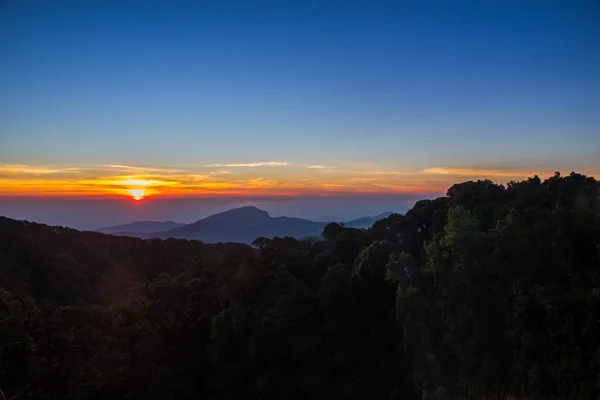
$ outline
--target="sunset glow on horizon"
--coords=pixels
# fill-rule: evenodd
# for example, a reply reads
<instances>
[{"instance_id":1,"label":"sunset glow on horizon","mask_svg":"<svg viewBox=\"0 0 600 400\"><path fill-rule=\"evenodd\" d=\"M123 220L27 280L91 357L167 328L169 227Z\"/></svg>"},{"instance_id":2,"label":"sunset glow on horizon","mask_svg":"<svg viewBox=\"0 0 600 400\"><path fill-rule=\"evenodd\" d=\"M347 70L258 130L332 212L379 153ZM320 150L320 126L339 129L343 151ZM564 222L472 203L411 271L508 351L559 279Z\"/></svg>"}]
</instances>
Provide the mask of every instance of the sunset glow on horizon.
<instances>
[{"instance_id":1,"label":"sunset glow on horizon","mask_svg":"<svg viewBox=\"0 0 600 400\"><path fill-rule=\"evenodd\" d=\"M501 183L528 178L537 175L543 178L553 175L553 170L503 170L484 168L455 168L435 167L414 171L400 171L383 168L377 165L367 166L326 166L275 162L247 163L225 169L222 164L205 166L176 168L118 165L46 165L0 164L0 194L7 196L56 196L103 197L125 196L137 200L155 197L208 196L284 196L368 194L410 194L428 196L443 193L454 183L466 180L489 179ZM593 175L593 171L576 171Z\"/></svg>"},{"instance_id":2,"label":"sunset glow on horizon","mask_svg":"<svg viewBox=\"0 0 600 400\"><path fill-rule=\"evenodd\" d=\"M128 191L134 200L138 201L142 200L145 196L145 190L143 189L129 189Z\"/></svg>"}]
</instances>

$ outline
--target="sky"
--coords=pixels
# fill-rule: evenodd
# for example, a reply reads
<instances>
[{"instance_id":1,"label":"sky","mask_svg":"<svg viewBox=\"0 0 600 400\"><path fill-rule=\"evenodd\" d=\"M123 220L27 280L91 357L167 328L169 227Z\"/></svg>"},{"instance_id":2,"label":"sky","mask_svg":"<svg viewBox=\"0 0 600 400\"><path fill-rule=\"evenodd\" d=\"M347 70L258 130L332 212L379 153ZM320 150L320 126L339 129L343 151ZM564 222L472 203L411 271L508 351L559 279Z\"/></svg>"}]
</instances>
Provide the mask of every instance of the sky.
<instances>
[{"instance_id":1,"label":"sky","mask_svg":"<svg viewBox=\"0 0 600 400\"><path fill-rule=\"evenodd\" d=\"M600 4L596 1L537 1L525 0L382 2L374 1L204 2L128 1L5 1L0 4L0 197L25 198L52 203L62 199L152 201L187 198L209 199L304 198L335 197L344 205L350 197L366 200L361 207L375 210L376 199L436 197L454 183L474 179L491 179L502 183L535 175L547 177L558 171L600 176ZM315 209L305 213L316 216L327 210ZM0 200L0 215L7 210Z\"/></svg>"}]
</instances>

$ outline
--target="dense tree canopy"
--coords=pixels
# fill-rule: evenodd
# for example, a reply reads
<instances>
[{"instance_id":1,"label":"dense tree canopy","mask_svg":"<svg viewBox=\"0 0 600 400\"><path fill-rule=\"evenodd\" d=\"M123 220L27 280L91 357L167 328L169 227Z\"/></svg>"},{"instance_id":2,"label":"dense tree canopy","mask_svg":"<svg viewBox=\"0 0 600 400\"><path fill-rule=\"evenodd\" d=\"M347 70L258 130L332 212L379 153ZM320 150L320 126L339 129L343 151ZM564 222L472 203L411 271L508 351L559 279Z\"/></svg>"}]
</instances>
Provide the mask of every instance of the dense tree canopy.
<instances>
[{"instance_id":1,"label":"dense tree canopy","mask_svg":"<svg viewBox=\"0 0 600 400\"><path fill-rule=\"evenodd\" d=\"M147 240L99 234L0 218L0 388L7 399L188 399L435 399L500 397L510 395L525 398L594 399L600 395L600 183L593 178L573 173L566 177L558 174L544 181L537 177L503 186L487 180L453 185L445 197L417 202L405 215L393 214L364 231L330 223L324 230L323 239L257 238L252 247L234 243L211 245L185 240Z\"/></svg>"}]
</instances>

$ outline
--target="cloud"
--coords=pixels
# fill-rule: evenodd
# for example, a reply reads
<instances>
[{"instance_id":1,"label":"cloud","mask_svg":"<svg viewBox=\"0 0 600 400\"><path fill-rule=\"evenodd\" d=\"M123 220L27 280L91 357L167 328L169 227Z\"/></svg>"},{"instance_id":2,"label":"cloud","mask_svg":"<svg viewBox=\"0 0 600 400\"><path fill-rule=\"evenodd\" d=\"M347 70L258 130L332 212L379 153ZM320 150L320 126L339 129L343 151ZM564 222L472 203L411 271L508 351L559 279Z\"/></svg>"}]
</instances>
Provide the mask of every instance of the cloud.
<instances>
[{"instance_id":1,"label":"cloud","mask_svg":"<svg viewBox=\"0 0 600 400\"><path fill-rule=\"evenodd\" d=\"M78 169L74 168L56 168L44 166L37 166L21 164L2 164L0 167L0 173L23 174L41 175L46 174L74 173L78 173Z\"/></svg>"},{"instance_id":2,"label":"cloud","mask_svg":"<svg viewBox=\"0 0 600 400\"><path fill-rule=\"evenodd\" d=\"M117 183L122 185L129 186L151 186L160 184L164 184L164 182L156 180L131 179L127 179L122 181L117 181Z\"/></svg>"},{"instance_id":3,"label":"cloud","mask_svg":"<svg viewBox=\"0 0 600 400\"><path fill-rule=\"evenodd\" d=\"M365 175L412 175L415 174L411 172L391 171L367 171L365 172L361 172Z\"/></svg>"},{"instance_id":4,"label":"cloud","mask_svg":"<svg viewBox=\"0 0 600 400\"><path fill-rule=\"evenodd\" d=\"M373 182L381 180L381 178L375 177L353 177L348 179L349 182Z\"/></svg>"},{"instance_id":5,"label":"cloud","mask_svg":"<svg viewBox=\"0 0 600 400\"><path fill-rule=\"evenodd\" d=\"M178 173L185 172L184 170L165 168L152 167L136 166L125 165L113 164L106 165L101 165L97 167L104 168L117 169L129 171L140 172L149 172L170 173Z\"/></svg>"},{"instance_id":6,"label":"cloud","mask_svg":"<svg viewBox=\"0 0 600 400\"><path fill-rule=\"evenodd\" d=\"M118 170L129 173L155 173L166 174L181 173L186 171L167 168L149 167L109 164L66 164L62 166L50 165L37 165L15 164L0 164L0 173L19 174L44 175L55 174L76 174L84 172L97 171L105 171Z\"/></svg>"},{"instance_id":7,"label":"cloud","mask_svg":"<svg viewBox=\"0 0 600 400\"><path fill-rule=\"evenodd\" d=\"M320 184L321 187L329 189L334 188L343 188L350 187L350 185L343 184L329 183L324 183Z\"/></svg>"},{"instance_id":8,"label":"cloud","mask_svg":"<svg viewBox=\"0 0 600 400\"><path fill-rule=\"evenodd\" d=\"M509 171L490 169L461 168L456 168L437 167L425 169L422 172L426 174L443 175L465 176L474 177L480 176L493 177L507 177L532 176L536 174L532 172L514 171Z\"/></svg>"},{"instance_id":9,"label":"cloud","mask_svg":"<svg viewBox=\"0 0 600 400\"><path fill-rule=\"evenodd\" d=\"M232 172L233 171L225 170L215 170L217 171L212 171L208 173L211 175L222 175L231 174Z\"/></svg>"},{"instance_id":10,"label":"cloud","mask_svg":"<svg viewBox=\"0 0 600 400\"><path fill-rule=\"evenodd\" d=\"M288 166L291 164L286 161L268 161L264 162L243 163L221 164L209 164L205 167L220 167L231 168L244 167L248 167L252 168L252 167L275 166Z\"/></svg>"},{"instance_id":11,"label":"cloud","mask_svg":"<svg viewBox=\"0 0 600 400\"><path fill-rule=\"evenodd\" d=\"M308 165L307 168L312 169L333 169L336 167L324 165Z\"/></svg>"}]
</instances>

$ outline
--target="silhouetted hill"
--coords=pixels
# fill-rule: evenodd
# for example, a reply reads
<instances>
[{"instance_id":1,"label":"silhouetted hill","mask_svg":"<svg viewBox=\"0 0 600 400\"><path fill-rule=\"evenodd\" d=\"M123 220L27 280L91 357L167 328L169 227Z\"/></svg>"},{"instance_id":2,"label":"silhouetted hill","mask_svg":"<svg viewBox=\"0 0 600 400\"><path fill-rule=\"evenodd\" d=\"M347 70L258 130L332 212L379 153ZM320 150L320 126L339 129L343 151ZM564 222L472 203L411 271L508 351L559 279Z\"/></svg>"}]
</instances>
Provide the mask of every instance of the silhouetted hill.
<instances>
[{"instance_id":1,"label":"silhouetted hill","mask_svg":"<svg viewBox=\"0 0 600 400\"><path fill-rule=\"evenodd\" d=\"M226 242L235 242L250 243L259 236L268 238L289 236L294 238L321 237L323 229L328 223L336 221L318 222L296 217L271 217L268 212L253 206L246 206L215 214L190 224L186 224L171 222L138 221L128 224L98 229L97 232L122 236L128 236L144 238L175 238L200 240L207 243ZM376 216L367 216L343 223L349 228L369 229L375 222L392 214L390 211Z\"/></svg>"},{"instance_id":2,"label":"silhouetted hill","mask_svg":"<svg viewBox=\"0 0 600 400\"><path fill-rule=\"evenodd\" d=\"M195 241L173 239L163 240L117 236L29 222L0 217L0 286L20 295L30 294L37 298L43 298L60 303L72 303L77 300L89 303L103 303L120 297L125 289L139 283L146 283L151 277L160 273L179 274L195 262L203 258L219 259L238 253L236 249L253 252L248 246L240 244L208 245ZM226 249L224 256L221 251Z\"/></svg>"},{"instance_id":3,"label":"silhouetted hill","mask_svg":"<svg viewBox=\"0 0 600 400\"><path fill-rule=\"evenodd\" d=\"M103 228L96 230L96 232L123 236L134 236L137 234L143 234L159 232L171 229L185 225L184 223L179 223L171 221L136 221L131 223Z\"/></svg>"},{"instance_id":4,"label":"silhouetted hill","mask_svg":"<svg viewBox=\"0 0 600 400\"><path fill-rule=\"evenodd\" d=\"M271 238L276 236L283 237L288 236L298 238L312 236L320 236L326 223L312 221L300 218L290 217L272 217L265 211L252 206L248 206L230 210L209 216L194 223L150 235L159 238L166 238L170 237L177 238L194 239L209 243L222 242L238 242L249 243L259 237Z\"/></svg>"}]
</instances>

